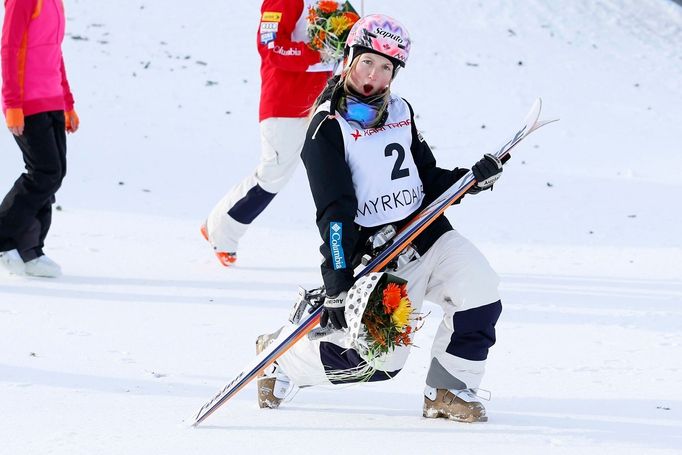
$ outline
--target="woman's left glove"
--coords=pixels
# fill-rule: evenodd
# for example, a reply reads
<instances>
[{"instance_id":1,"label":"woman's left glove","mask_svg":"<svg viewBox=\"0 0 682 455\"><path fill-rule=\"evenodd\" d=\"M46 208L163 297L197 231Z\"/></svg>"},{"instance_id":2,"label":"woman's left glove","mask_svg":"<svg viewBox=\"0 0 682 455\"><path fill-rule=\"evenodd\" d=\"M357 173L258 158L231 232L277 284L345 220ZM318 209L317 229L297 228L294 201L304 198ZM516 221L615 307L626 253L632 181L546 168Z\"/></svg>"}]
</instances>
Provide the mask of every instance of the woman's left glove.
<instances>
[{"instance_id":1,"label":"woman's left glove","mask_svg":"<svg viewBox=\"0 0 682 455\"><path fill-rule=\"evenodd\" d=\"M348 328L344 313L345 309L345 299L347 295L347 292L343 292L334 297L329 296L325 297L320 322L321 327L327 327L328 324L331 324L333 328L339 330L343 328Z\"/></svg>"},{"instance_id":2,"label":"woman's left glove","mask_svg":"<svg viewBox=\"0 0 682 455\"><path fill-rule=\"evenodd\" d=\"M69 111L65 111L65 128L67 132L72 133L76 132L79 127L79 118L75 110L71 110Z\"/></svg>"},{"instance_id":3,"label":"woman's left glove","mask_svg":"<svg viewBox=\"0 0 682 455\"><path fill-rule=\"evenodd\" d=\"M499 179L503 170L503 164L501 160L494 155L488 153L472 167L472 171L477 181L477 183L469 192L473 194L492 188L493 184Z\"/></svg>"}]
</instances>

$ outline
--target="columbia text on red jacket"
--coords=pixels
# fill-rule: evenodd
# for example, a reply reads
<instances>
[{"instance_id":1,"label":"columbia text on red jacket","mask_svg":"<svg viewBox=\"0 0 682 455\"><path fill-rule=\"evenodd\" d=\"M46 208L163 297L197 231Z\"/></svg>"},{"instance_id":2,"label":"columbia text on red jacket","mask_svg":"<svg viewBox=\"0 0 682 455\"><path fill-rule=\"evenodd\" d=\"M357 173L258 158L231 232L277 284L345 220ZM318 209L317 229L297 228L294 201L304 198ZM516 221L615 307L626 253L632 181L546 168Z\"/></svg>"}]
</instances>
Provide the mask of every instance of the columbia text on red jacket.
<instances>
[{"instance_id":1,"label":"columbia text on red jacket","mask_svg":"<svg viewBox=\"0 0 682 455\"><path fill-rule=\"evenodd\" d=\"M308 46L305 30L309 6L314 5L316 1L304 0L264 0L261 9L261 18L257 35L258 50L261 57L261 93L259 115L260 121L272 117L283 117L298 118L307 116L312 105L331 75L331 71L316 71L312 66L320 62L320 54Z\"/></svg>"}]
</instances>

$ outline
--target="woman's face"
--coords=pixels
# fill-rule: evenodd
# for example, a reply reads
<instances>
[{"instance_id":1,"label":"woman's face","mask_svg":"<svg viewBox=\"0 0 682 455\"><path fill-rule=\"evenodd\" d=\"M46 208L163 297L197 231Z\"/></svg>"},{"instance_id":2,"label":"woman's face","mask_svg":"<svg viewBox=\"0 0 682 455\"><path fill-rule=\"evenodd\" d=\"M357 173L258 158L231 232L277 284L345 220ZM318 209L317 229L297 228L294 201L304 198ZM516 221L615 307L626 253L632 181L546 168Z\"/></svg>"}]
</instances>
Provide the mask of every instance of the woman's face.
<instances>
[{"instance_id":1,"label":"woman's face","mask_svg":"<svg viewBox=\"0 0 682 455\"><path fill-rule=\"evenodd\" d=\"M350 71L349 78L350 86L359 93L365 96L372 96L385 90L390 84L394 69L393 64L388 58L372 53L367 52L360 55L357 62Z\"/></svg>"}]
</instances>

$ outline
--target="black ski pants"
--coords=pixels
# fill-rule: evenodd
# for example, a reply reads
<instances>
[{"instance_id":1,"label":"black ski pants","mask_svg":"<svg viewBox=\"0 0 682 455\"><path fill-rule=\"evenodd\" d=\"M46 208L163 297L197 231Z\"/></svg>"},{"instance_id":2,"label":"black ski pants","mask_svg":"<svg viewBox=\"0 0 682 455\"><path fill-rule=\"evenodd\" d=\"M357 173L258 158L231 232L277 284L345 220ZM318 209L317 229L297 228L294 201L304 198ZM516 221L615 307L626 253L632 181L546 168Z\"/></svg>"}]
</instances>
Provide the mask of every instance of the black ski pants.
<instances>
[{"instance_id":1,"label":"black ski pants","mask_svg":"<svg viewBox=\"0 0 682 455\"><path fill-rule=\"evenodd\" d=\"M22 258L26 262L43 255L44 241L51 224L52 214L52 205L55 201L55 194L60 187L66 172L66 142L64 111L51 111L25 116L25 127L22 136L14 136L22 152L26 171L16 181L0 205L0 251L17 249Z\"/></svg>"}]
</instances>

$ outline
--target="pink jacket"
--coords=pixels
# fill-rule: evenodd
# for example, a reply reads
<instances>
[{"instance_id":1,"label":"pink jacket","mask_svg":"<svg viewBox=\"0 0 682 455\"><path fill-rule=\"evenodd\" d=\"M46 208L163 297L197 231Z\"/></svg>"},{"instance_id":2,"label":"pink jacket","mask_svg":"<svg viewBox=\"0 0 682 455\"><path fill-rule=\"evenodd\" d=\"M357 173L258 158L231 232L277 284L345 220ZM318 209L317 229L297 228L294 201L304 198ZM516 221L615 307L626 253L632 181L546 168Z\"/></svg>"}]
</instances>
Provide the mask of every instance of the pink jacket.
<instances>
[{"instance_id":1,"label":"pink jacket","mask_svg":"<svg viewBox=\"0 0 682 455\"><path fill-rule=\"evenodd\" d=\"M61 49L65 28L65 18L62 0L5 0L5 14L2 32L1 58L2 64L2 107L9 123L10 117L23 112L23 116L49 111L58 110L72 111L74 102L67 79Z\"/></svg>"}]
</instances>

